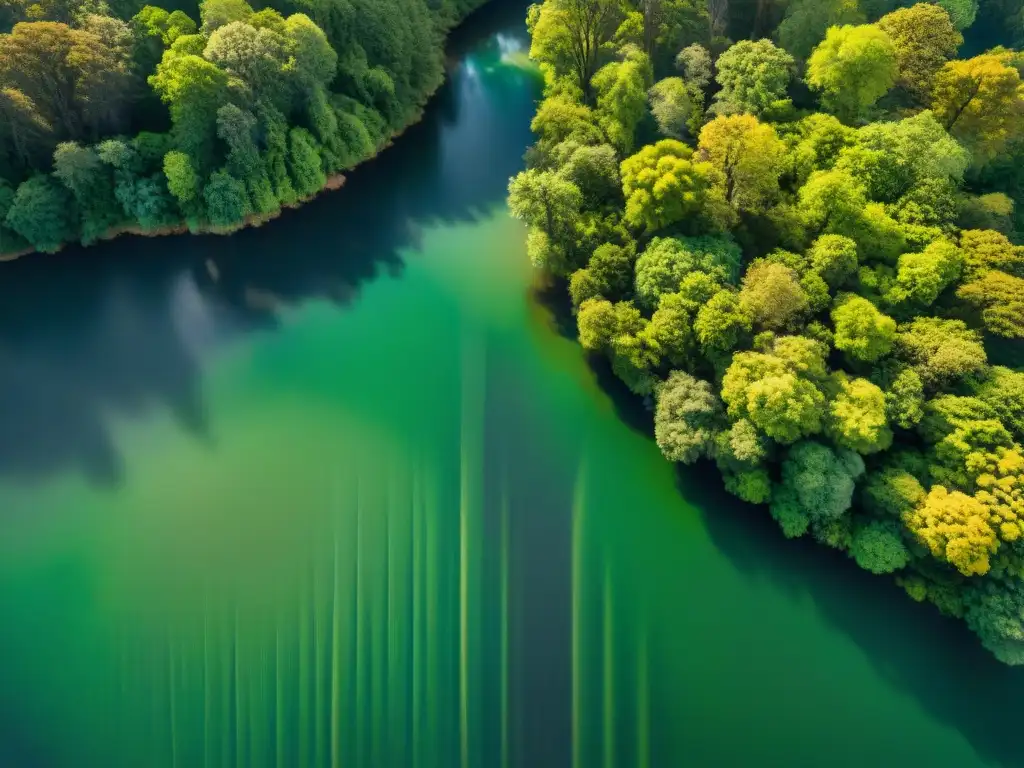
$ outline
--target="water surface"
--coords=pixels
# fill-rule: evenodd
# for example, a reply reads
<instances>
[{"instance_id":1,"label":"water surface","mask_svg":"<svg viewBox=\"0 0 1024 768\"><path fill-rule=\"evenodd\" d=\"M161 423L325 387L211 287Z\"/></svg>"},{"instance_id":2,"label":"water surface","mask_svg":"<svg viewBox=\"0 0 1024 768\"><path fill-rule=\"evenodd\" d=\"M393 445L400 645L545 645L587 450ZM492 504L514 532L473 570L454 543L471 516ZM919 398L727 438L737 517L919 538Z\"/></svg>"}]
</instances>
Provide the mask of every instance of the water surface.
<instances>
[{"instance_id":1,"label":"water surface","mask_svg":"<svg viewBox=\"0 0 1024 768\"><path fill-rule=\"evenodd\" d=\"M0 284L0 766L15 768L421 766L1024 766L1018 726L1024 713L1024 677L988 658L961 627L909 602L896 588L810 543L784 541L764 511L731 501L708 466L677 474L652 445L648 421L570 338L554 291L539 285L524 256L524 233L503 205L507 178L520 167L539 81L523 64L525 4L507 1L479 14L452 42L451 78L421 123L377 161L353 173L346 187L257 230L225 238L132 239L3 266Z\"/></svg>"}]
</instances>

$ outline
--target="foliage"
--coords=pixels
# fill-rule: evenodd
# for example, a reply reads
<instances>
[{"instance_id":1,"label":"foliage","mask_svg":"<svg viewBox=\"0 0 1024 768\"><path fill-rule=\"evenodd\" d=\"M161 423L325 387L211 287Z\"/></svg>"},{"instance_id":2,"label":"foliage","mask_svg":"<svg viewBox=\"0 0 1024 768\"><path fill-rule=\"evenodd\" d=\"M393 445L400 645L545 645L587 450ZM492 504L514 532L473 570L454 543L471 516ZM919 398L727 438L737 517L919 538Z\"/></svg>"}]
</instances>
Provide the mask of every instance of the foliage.
<instances>
[{"instance_id":1,"label":"foliage","mask_svg":"<svg viewBox=\"0 0 1024 768\"><path fill-rule=\"evenodd\" d=\"M948 61L936 75L933 95L932 108L944 128L971 150L980 164L993 158L1006 144L1018 129L1024 92L1019 72L1005 54L985 54L966 60Z\"/></svg>"},{"instance_id":2,"label":"foliage","mask_svg":"<svg viewBox=\"0 0 1024 768\"><path fill-rule=\"evenodd\" d=\"M874 25L846 25L829 29L823 42L814 49L808 61L807 70L807 82L813 88L822 91L823 104L844 119L853 119L862 115L895 84L899 72L897 54L891 39L883 30Z\"/></svg>"},{"instance_id":3,"label":"foliage","mask_svg":"<svg viewBox=\"0 0 1024 768\"><path fill-rule=\"evenodd\" d=\"M768 40L738 42L723 53L717 61L717 81L721 87L710 109L715 114L723 115L747 113L759 116L785 113L791 104L786 92L793 73L794 60L791 55Z\"/></svg>"},{"instance_id":4,"label":"foliage","mask_svg":"<svg viewBox=\"0 0 1024 768\"><path fill-rule=\"evenodd\" d=\"M938 5L927 3L917 3L911 7L898 9L881 18L877 23L878 27L888 35L894 45L899 73L898 84L910 92L919 103L926 103L931 96L936 73L950 59L954 57L964 39L945 9Z\"/></svg>"},{"instance_id":5,"label":"foliage","mask_svg":"<svg viewBox=\"0 0 1024 768\"><path fill-rule=\"evenodd\" d=\"M187 221L192 230L237 228L250 213L266 215L322 189L328 176L371 157L394 132L406 126L443 75L440 34L479 2L416 0L302 0L279 8L297 12L285 16L270 7L256 12L243 0L204 0L198 5L200 25L183 10L144 6L128 21L115 17L105 2L71 0L28 8L8 34L0 34L0 187L11 192L0 227L0 252L31 246L50 251L75 238L87 244L123 227L153 230ZM610 199L617 197L619 184L615 177ZM144 129L136 136L124 135L129 128Z\"/></svg>"},{"instance_id":6,"label":"foliage","mask_svg":"<svg viewBox=\"0 0 1024 768\"><path fill-rule=\"evenodd\" d=\"M655 412L655 435L657 444L666 458L671 461L689 464L702 457L709 457L714 443L714 439L723 418L722 407L709 382L698 379L682 371L673 371L657 392L657 404Z\"/></svg>"},{"instance_id":7,"label":"foliage","mask_svg":"<svg viewBox=\"0 0 1024 768\"><path fill-rule=\"evenodd\" d=\"M715 203L722 199L719 172L708 162L694 161L692 149L678 141L666 139L646 147L622 162L621 175L626 204L623 219L629 226L649 232L655 232L693 216L714 215Z\"/></svg>"}]
</instances>

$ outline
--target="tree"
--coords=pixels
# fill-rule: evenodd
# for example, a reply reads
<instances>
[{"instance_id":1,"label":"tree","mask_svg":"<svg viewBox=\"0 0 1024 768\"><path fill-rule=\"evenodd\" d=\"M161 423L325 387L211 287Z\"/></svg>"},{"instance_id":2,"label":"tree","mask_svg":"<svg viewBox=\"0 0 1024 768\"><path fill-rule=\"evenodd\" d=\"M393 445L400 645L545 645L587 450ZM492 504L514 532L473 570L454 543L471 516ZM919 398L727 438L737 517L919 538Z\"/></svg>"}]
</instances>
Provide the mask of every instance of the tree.
<instances>
[{"instance_id":1,"label":"tree","mask_svg":"<svg viewBox=\"0 0 1024 768\"><path fill-rule=\"evenodd\" d=\"M964 39L951 20L949 13L941 6L920 2L908 8L900 8L882 17L876 24L893 40L899 72L898 83L920 103L927 103L931 97L936 73L948 60L953 58Z\"/></svg>"},{"instance_id":2,"label":"tree","mask_svg":"<svg viewBox=\"0 0 1024 768\"><path fill-rule=\"evenodd\" d=\"M799 202L809 224L818 231L851 235L857 233L862 221L867 202L864 188L849 172L841 170L815 171L799 191Z\"/></svg>"},{"instance_id":3,"label":"tree","mask_svg":"<svg viewBox=\"0 0 1024 768\"><path fill-rule=\"evenodd\" d=\"M649 232L655 232L690 217L716 212L716 203L724 202L720 190L721 177L710 163L693 160L693 152L684 143L667 139L645 147L621 163L621 174L626 205L623 219L629 226Z\"/></svg>"},{"instance_id":4,"label":"tree","mask_svg":"<svg viewBox=\"0 0 1024 768\"><path fill-rule=\"evenodd\" d=\"M965 323L959 320L948 320L931 317L919 317L899 327L896 338L895 351L898 357L911 365L920 377L925 387L932 390L944 387L969 375L981 372L986 367L987 357L979 334L968 329Z\"/></svg>"},{"instance_id":5,"label":"tree","mask_svg":"<svg viewBox=\"0 0 1024 768\"><path fill-rule=\"evenodd\" d=\"M199 171L203 172L214 162L216 131L215 117L218 109L227 102L228 75L214 64L196 55L175 53L173 47L166 53L149 81L154 90L169 107L178 148L191 156L196 163ZM178 38L176 45L184 38Z\"/></svg>"},{"instance_id":6,"label":"tree","mask_svg":"<svg viewBox=\"0 0 1024 768\"><path fill-rule=\"evenodd\" d=\"M990 270L998 270L1020 277L1024 277L1024 246L1015 245L1002 233L989 230L965 230L960 233L960 244L964 257L964 277L969 280L979 277Z\"/></svg>"},{"instance_id":7,"label":"tree","mask_svg":"<svg viewBox=\"0 0 1024 768\"><path fill-rule=\"evenodd\" d=\"M714 444L715 434L720 428L724 416L722 406L709 383L693 377L682 371L673 371L666 382L657 390L655 417L655 435L656 441L664 456L670 461L691 464L699 458L710 457Z\"/></svg>"},{"instance_id":8,"label":"tree","mask_svg":"<svg viewBox=\"0 0 1024 768\"><path fill-rule=\"evenodd\" d=\"M959 279L963 264L963 255L959 248L946 240L936 240L925 248L923 252L902 254L899 258L895 282L886 294L886 301L892 304L909 303L922 308L930 306L946 288Z\"/></svg>"},{"instance_id":9,"label":"tree","mask_svg":"<svg viewBox=\"0 0 1024 768\"><path fill-rule=\"evenodd\" d=\"M893 434L887 423L885 395L880 388L866 379L848 377L840 373L835 376L836 393L829 403L825 431L837 446L855 451L864 455L886 450L892 445Z\"/></svg>"},{"instance_id":10,"label":"tree","mask_svg":"<svg viewBox=\"0 0 1024 768\"><path fill-rule=\"evenodd\" d=\"M641 333L647 345L658 353L662 365L681 368L691 363L695 344L693 332L689 314L685 307L685 301L677 294L665 294L661 299L649 322Z\"/></svg>"},{"instance_id":11,"label":"tree","mask_svg":"<svg viewBox=\"0 0 1024 768\"><path fill-rule=\"evenodd\" d=\"M773 496L770 508L771 514L781 525L786 536L791 537L803 535L812 521L826 522L840 518L851 507L855 481L864 471L863 461L855 452L842 450L836 451L817 441L805 440L792 447L782 464L782 481Z\"/></svg>"},{"instance_id":12,"label":"tree","mask_svg":"<svg viewBox=\"0 0 1024 768\"><path fill-rule=\"evenodd\" d=\"M694 43L681 50L675 60L676 67L683 73L685 81L701 91L707 88L712 79L712 58L710 52L702 45Z\"/></svg>"},{"instance_id":13,"label":"tree","mask_svg":"<svg viewBox=\"0 0 1024 768\"><path fill-rule=\"evenodd\" d=\"M669 138L682 139L686 133L690 119L696 107L690 90L682 79L677 77L671 77L658 81L648 92L649 103L660 133Z\"/></svg>"},{"instance_id":14,"label":"tree","mask_svg":"<svg viewBox=\"0 0 1024 768\"><path fill-rule=\"evenodd\" d=\"M711 238L654 238L637 260L635 268L636 280L635 285L637 297L643 305L649 308L655 307L663 294L675 293L684 277L695 271L702 271L713 276L721 282L732 277L739 263L740 253L738 247L730 241Z\"/></svg>"},{"instance_id":15,"label":"tree","mask_svg":"<svg viewBox=\"0 0 1024 768\"><path fill-rule=\"evenodd\" d=\"M596 72L601 48L614 35L621 17L621 6L618 0L549 0L536 8L528 18L532 42L530 56L547 68L550 78L569 77L587 102L592 100L591 80Z\"/></svg>"},{"instance_id":16,"label":"tree","mask_svg":"<svg viewBox=\"0 0 1024 768\"><path fill-rule=\"evenodd\" d=\"M253 9L243 0L201 0L199 8L203 34L208 37L218 29L230 23L247 21L253 15Z\"/></svg>"},{"instance_id":17,"label":"tree","mask_svg":"<svg viewBox=\"0 0 1024 768\"><path fill-rule=\"evenodd\" d=\"M107 167L103 164L94 148L81 146L73 142L64 142L58 145L54 153L53 174L74 196L82 219L81 238L87 244L95 241L122 219L123 215L115 197L113 179Z\"/></svg>"},{"instance_id":18,"label":"tree","mask_svg":"<svg viewBox=\"0 0 1024 768\"><path fill-rule=\"evenodd\" d=\"M609 204L621 204L621 180L619 174L619 162L613 147L606 144L594 146L578 146L570 140L558 145L569 150L560 163L559 174L577 187L581 193L584 207L593 210Z\"/></svg>"},{"instance_id":19,"label":"tree","mask_svg":"<svg viewBox=\"0 0 1024 768\"><path fill-rule=\"evenodd\" d=\"M883 388L885 392L886 415L890 422L904 429L910 429L920 422L923 416L924 392L923 384L918 374L910 368L898 368L893 375L885 377Z\"/></svg>"},{"instance_id":20,"label":"tree","mask_svg":"<svg viewBox=\"0 0 1024 768\"><path fill-rule=\"evenodd\" d=\"M620 302L614 305L607 300L594 298L583 302L577 316L580 343L583 348L592 351L610 351L613 339L621 335L636 335L644 328L644 321L638 310L630 302Z\"/></svg>"},{"instance_id":21,"label":"tree","mask_svg":"<svg viewBox=\"0 0 1024 768\"><path fill-rule=\"evenodd\" d=\"M191 211L199 200L201 191L201 181L188 155L178 151L171 151L166 154L164 160L164 173L167 179L168 189L178 202L183 212Z\"/></svg>"},{"instance_id":22,"label":"tree","mask_svg":"<svg viewBox=\"0 0 1024 768\"><path fill-rule=\"evenodd\" d=\"M823 42L814 49L808 61L807 82L812 88L822 91L825 106L847 121L861 116L895 84L899 72L895 48L887 34L875 25L846 25L829 29Z\"/></svg>"},{"instance_id":23,"label":"tree","mask_svg":"<svg viewBox=\"0 0 1024 768\"><path fill-rule=\"evenodd\" d=\"M970 154L955 140L949 136L930 111L923 111L911 117L896 121L874 123L857 130L854 146L842 149L835 168L848 170L865 186L871 200L891 202L930 179L960 184L970 161Z\"/></svg>"},{"instance_id":24,"label":"tree","mask_svg":"<svg viewBox=\"0 0 1024 768\"><path fill-rule=\"evenodd\" d=\"M541 138L537 145L547 151L565 141L573 141L580 145L598 145L606 142L597 122L597 117L591 108L578 103L567 96L556 95L545 99L541 102L531 123L531 130Z\"/></svg>"},{"instance_id":25,"label":"tree","mask_svg":"<svg viewBox=\"0 0 1024 768\"><path fill-rule=\"evenodd\" d=\"M940 484L932 487L922 505L904 518L907 527L934 556L948 562L965 576L983 575L990 570L990 555L996 552L999 543L988 521L989 515L984 505L975 498L957 491L949 491Z\"/></svg>"},{"instance_id":26,"label":"tree","mask_svg":"<svg viewBox=\"0 0 1024 768\"><path fill-rule=\"evenodd\" d=\"M1018 131L1024 93L1018 70L1010 64L1005 55L985 54L971 59L947 62L936 75L932 105L935 115L949 133L970 148L979 164L983 164L994 157Z\"/></svg>"},{"instance_id":27,"label":"tree","mask_svg":"<svg viewBox=\"0 0 1024 768\"><path fill-rule=\"evenodd\" d=\"M836 348L847 353L854 359L873 362L888 354L892 348L896 335L897 327L894 320L878 311L868 300L860 296L846 295L837 299L836 303L831 315L836 330L835 339Z\"/></svg>"},{"instance_id":28,"label":"tree","mask_svg":"<svg viewBox=\"0 0 1024 768\"><path fill-rule=\"evenodd\" d=\"M740 352L735 354L723 378L721 394L732 419L746 418L762 433L782 444L787 444L821 431L825 400L824 396L810 379L805 377L798 360L789 360L775 355L755 352Z\"/></svg>"},{"instance_id":29,"label":"tree","mask_svg":"<svg viewBox=\"0 0 1024 768\"><path fill-rule=\"evenodd\" d=\"M978 10L979 5L978 0L937 0L937 4L948 13L954 26L959 30L963 30L969 28L974 23Z\"/></svg>"},{"instance_id":30,"label":"tree","mask_svg":"<svg viewBox=\"0 0 1024 768\"><path fill-rule=\"evenodd\" d=\"M636 128L646 113L647 92L651 85L652 74L649 60L645 54L634 50L623 61L606 64L594 75L592 83L596 96L598 120L613 146L624 155L632 151L635 139Z\"/></svg>"},{"instance_id":31,"label":"tree","mask_svg":"<svg viewBox=\"0 0 1024 768\"><path fill-rule=\"evenodd\" d=\"M792 56L768 40L751 41L745 40L734 44L720 56L717 63L717 81L722 87L716 95L710 111L720 115L747 113L757 116L781 114L792 104L786 95L795 62Z\"/></svg>"},{"instance_id":32,"label":"tree","mask_svg":"<svg viewBox=\"0 0 1024 768\"><path fill-rule=\"evenodd\" d=\"M777 30L778 37L783 47L799 59L806 59L826 35L827 30L837 25L862 24L865 20L865 16L858 6L857 0L795 0L788 5L786 16Z\"/></svg>"},{"instance_id":33,"label":"tree","mask_svg":"<svg viewBox=\"0 0 1024 768\"><path fill-rule=\"evenodd\" d=\"M993 366L990 370L987 378L981 383L976 392L977 397L992 408L1007 428L1011 431L1018 442L1024 442L1024 372L1017 371L1001 366Z\"/></svg>"},{"instance_id":34,"label":"tree","mask_svg":"<svg viewBox=\"0 0 1024 768\"><path fill-rule=\"evenodd\" d=\"M839 235L826 234L819 237L812 244L808 252L808 256L811 266L825 281L831 290L843 287L857 274L858 262L856 243L852 239Z\"/></svg>"},{"instance_id":35,"label":"tree","mask_svg":"<svg viewBox=\"0 0 1024 768\"><path fill-rule=\"evenodd\" d=\"M871 521L865 525L855 531L850 548L850 553L861 568L876 574L885 574L892 573L905 567L910 562L910 555L900 536L899 529L894 523L879 521Z\"/></svg>"},{"instance_id":36,"label":"tree","mask_svg":"<svg viewBox=\"0 0 1024 768\"><path fill-rule=\"evenodd\" d=\"M513 178L509 187L509 204L512 215L523 220L543 233L552 246L559 247L568 241L575 226L575 220L581 207L583 198L579 188L553 171L527 170ZM557 271L564 269L559 258L551 266Z\"/></svg>"},{"instance_id":37,"label":"tree","mask_svg":"<svg viewBox=\"0 0 1024 768\"><path fill-rule=\"evenodd\" d=\"M1014 339L1024 338L1024 279L1013 276L1000 271L993 270L985 273L980 277L961 286L957 291L957 297L979 310L986 330L996 335Z\"/></svg>"},{"instance_id":38,"label":"tree","mask_svg":"<svg viewBox=\"0 0 1024 768\"><path fill-rule=\"evenodd\" d=\"M225 171L221 170L212 174L203 191L206 210L211 224L218 227L231 227L240 223L250 211L249 202L243 182L235 178Z\"/></svg>"},{"instance_id":39,"label":"tree","mask_svg":"<svg viewBox=\"0 0 1024 768\"><path fill-rule=\"evenodd\" d=\"M717 352L724 353L736 348L739 344L751 331L753 320L751 313L739 300L739 294L734 291L721 290L716 293L699 309L694 324L694 331L705 354Z\"/></svg>"},{"instance_id":40,"label":"tree","mask_svg":"<svg viewBox=\"0 0 1024 768\"><path fill-rule=\"evenodd\" d=\"M211 33L202 56L224 71L242 80L251 90L253 100L266 98L279 107L285 107L288 96L285 68L289 61L288 42L283 35L269 29L258 29L242 21L233 21L218 27Z\"/></svg>"},{"instance_id":41,"label":"tree","mask_svg":"<svg viewBox=\"0 0 1024 768\"><path fill-rule=\"evenodd\" d=\"M36 174L18 187L6 216L6 225L27 241L38 251L51 253L58 251L64 242L73 238L75 233L73 221L74 208L70 193L53 178Z\"/></svg>"},{"instance_id":42,"label":"tree","mask_svg":"<svg viewBox=\"0 0 1024 768\"><path fill-rule=\"evenodd\" d=\"M55 140L94 138L102 131L120 127L126 99L130 91L128 65L125 53L108 44L92 33L55 22L18 23L9 34L0 36L0 84L17 92L31 103L33 111L52 129Z\"/></svg>"},{"instance_id":43,"label":"tree","mask_svg":"<svg viewBox=\"0 0 1024 768\"><path fill-rule=\"evenodd\" d=\"M807 312L809 304L807 295L801 287L797 274L788 267L765 260L757 260L749 266L743 278L739 301L749 312L756 325L769 330L781 330L794 325L799 318Z\"/></svg>"},{"instance_id":44,"label":"tree","mask_svg":"<svg viewBox=\"0 0 1024 768\"><path fill-rule=\"evenodd\" d=\"M759 122L753 115L731 115L716 118L704 126L700 134L699 144L700 156L714 165L725 178L724 196L727 202L739 210L754 213L763 212L779 195L779 180L784 170L785 158L785 145L778 139L773 126Z\"/></svg>"},{"instance_id":45,"label":"tree","mask_svg":"<svg viewBox=\"0 0 1024 768\"><path fill-rule=\"evenodd\" d=\"M986 647L1003 663L1014 665L1024 664L1024 591L1017 580L1008 579L1001 581L987 579L981 581L976 587L966 614L967 623L979 636Z\"/></svg>"}]
</instances>

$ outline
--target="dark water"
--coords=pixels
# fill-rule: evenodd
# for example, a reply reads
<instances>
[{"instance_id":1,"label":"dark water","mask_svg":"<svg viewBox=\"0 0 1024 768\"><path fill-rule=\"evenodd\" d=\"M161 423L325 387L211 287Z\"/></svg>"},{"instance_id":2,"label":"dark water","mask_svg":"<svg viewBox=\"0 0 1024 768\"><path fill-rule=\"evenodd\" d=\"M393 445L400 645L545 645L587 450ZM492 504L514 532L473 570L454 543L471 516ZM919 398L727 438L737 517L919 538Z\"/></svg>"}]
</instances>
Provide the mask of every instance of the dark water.
<instances>
[{"instance_id":1,"label":"dark water","mask_svg":"<svg viewBox=\"0 0 1024 768\"><path fill-rule=\"evenodd\" d=\"M913 766L1023 765L1024 676L989 659L966 632L828 551L783 540L764 511L730 501L706 466L679 475L657 455L645 419L560 329L565 323L525 261L523 231L503 206L507 177L519 168L540 83L523 61L525 4L509 1L476 17L454 41L451 79L422 122L376 162L354 173L345 188L260 229L222 238L135 239L2 266L0 283L0 766L16 768L194 768L205 766Z\"/></svg>"}]
</instances>

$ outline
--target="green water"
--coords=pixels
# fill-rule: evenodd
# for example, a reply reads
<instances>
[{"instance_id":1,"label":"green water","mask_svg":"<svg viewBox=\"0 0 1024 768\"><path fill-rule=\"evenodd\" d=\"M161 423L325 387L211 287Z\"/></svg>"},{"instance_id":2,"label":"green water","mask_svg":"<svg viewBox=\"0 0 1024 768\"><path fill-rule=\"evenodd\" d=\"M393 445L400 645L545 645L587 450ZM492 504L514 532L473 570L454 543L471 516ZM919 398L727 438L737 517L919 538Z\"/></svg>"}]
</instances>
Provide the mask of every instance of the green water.
<instances>
[{"instance_id":1,"label":"green water","mask_svg":"<svg viewBox=\"0 0 1024 768\"><path fill-rule=\"evenodd\" d=\"M522 64L524 3L508 1L476 17L453 41L451 78L422 123L342 189L263 228L229 238L131 240L3 266L0 290L0 766L14 768L422 766L1023 766L1024 676L990 660L965 631L813 544L785 542L763 511L730 501L708 466L676 474L648 437L648 420L572 342L554 292L538 284L525 259L523 231L503 207L507 177L519 168L539 82Z\"/></svg>"}]
</instances>

